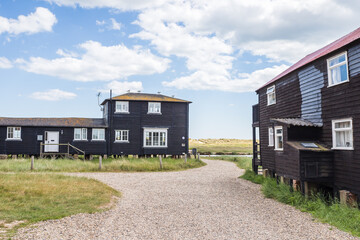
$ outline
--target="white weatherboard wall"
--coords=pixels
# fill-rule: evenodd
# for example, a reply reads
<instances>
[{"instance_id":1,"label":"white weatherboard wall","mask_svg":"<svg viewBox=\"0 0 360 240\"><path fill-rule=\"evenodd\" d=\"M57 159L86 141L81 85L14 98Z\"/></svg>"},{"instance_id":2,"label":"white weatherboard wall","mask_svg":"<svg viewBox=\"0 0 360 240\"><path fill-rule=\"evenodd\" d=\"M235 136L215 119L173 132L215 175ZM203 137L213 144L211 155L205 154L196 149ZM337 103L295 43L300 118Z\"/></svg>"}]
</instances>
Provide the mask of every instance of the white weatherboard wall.
<instances>
[{"instance_id":1,"label":"white weatherboard wall","mask_svg":"<svg viewBox=\"0 0 360 240\"><path fill-rule=\"evenodd\" d=\"M321 90L324 86L324 74L313 66L310 66L303 70L298 73L301 94L302 98L301 113L303 119L309 121L318 126L322 126L323 124L322 118L321 95Z\"/></svg>"}]
</instances>

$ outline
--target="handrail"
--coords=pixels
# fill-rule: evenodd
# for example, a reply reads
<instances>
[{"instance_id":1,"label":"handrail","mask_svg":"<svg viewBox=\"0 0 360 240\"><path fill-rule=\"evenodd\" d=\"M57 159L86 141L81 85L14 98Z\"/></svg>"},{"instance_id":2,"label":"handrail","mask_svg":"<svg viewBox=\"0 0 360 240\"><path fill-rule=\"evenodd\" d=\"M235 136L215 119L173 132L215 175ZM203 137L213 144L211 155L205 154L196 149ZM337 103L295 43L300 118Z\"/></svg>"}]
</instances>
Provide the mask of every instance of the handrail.
<instances>
[{"instance_id":1,"label":"handrail","mask_svg":"<svg viewBox=\"0 0 360 240\"><path fill-rule=\"evenodd\" d=\"M52 145L63 146L67 146L67 153L64 153L68 155L66 156L69 157L70 155L70 149L69 149L70 147L74 149L75 151L79 153L79 152L83 153L84 157L84 161L85 159L85 151L82 150L74 146L69 143L61 143L57 144L47 143L42 143L41 141L40 146L40 156L44 155L43 150L46 150L42 147L45 146Z\"/></svg>"},{"instance_id":2,"label":"handrail","mask_svg":"<svg viewBox=\"0 0 360 240\"><path fill-rule=\"evenodd\" d=\"M74 146L69 143L67 144L75 150L79 152L83 153L83 155L85 155L85 151L83 151L78 148Z\"/></svg>"}]
</instances>

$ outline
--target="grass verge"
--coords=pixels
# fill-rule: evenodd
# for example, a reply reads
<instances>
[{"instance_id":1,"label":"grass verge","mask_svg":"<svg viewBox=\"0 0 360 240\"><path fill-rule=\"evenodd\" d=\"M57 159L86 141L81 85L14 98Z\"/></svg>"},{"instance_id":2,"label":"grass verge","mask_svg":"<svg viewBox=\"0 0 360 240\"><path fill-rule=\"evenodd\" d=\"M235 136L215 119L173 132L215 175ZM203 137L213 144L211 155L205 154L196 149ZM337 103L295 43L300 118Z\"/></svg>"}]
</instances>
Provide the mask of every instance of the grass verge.
<instances>
[{"instance_id":1,"label":"grass verge","mask_svg":"<svg viewBox=\"0 0 360 240\"><path fill-rule=\"evenodd\" d=\"M261 189L265 197L274 199L280 202L293 206L302 211L310 213L315 218L322 222L332 225L343 231L349 232L355 236L360 237L360 210L357 208L353 208L340 204L338 200L330 198L321 193L319 193L307 198L297 191L292 191L288 185L282 184L277 184L276 180L271 178L265 178L261 175L256 175L251 169L251 158L246 158L242 157L238 158L230 157L213 157L209 159L230 161L236 163L238 167L246 170L244 174L240 177L254 183L262 185Z\"/></svg>"},{"instance_id":2,"label":"grass verge","mask_svg":"<svg viewBox=\"0 0 360 240\"><path fill-rule=\"evenodd\" d=\"M35 159L35 166L33 172L93 172L97 171L108 172L134 172L157 171L170 171L187 170L185 169L200 167L206 165L204 162L194 159L188 159L187 163L185 164L183 159L178 159L166 158L162 159L163 167L161 170L158 158L148 158L144 159L130 158L119 159L109 158L107 159L103 159L101 171L99 168L99 163L98 159L93 159L92 161L88 161L64 159L58 159L54 160L48 159ZM0 172L30 172L30 167L31 159L16 159L18 160L9 159L7 160L0 160Z\"/></svg>"},{"instance_id":3,"label":"grass verge","mask_svg":"<svg viewBox=\"0 0 360 240\"><path fill-rule=\"evenodd\" d=\"M103 206L109 204L113 196L120 196L119 192L100 182L91 179L49 174L35 174L18 173L14 174L0 174L0 219L1 223L0 228L4 236L11 236L19 228L40 221L52 219L57 219L72 215L79 213L92 213L104 210ZM21 223L10 227L5 227L10 224L16 222Z\"/></svg>"}]
</instances>

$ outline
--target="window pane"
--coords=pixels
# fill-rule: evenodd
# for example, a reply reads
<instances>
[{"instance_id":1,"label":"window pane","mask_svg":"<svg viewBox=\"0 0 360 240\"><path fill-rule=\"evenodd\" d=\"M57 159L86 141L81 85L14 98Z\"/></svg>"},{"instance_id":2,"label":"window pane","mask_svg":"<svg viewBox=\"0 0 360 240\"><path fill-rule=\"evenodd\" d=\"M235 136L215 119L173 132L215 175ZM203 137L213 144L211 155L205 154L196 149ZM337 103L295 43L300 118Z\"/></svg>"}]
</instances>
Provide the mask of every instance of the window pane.
<instances>
[{"instance_id":1,"label":"window pane","mask_svg":"<svg viewBox=\"0 0 360 240\"><path fill-rule=\"evenodd\" d=\"M151 137L151 133L150 132L146 132L146 146L151 146L151 139L152 141Z\"/></svg>"},{"instance_id":2,"label":"window pane","mask_svg":"<svg viewBox=\"0 0 360 240\"><path fill-rule=\"evenodd\" d=\"M80 140L81 138L81 132L80 134L81 130L82 129L76 128L74 130L74 139L76 140Z\"/></svg>"},{"instance_id":3,"label":"window pane","mask_svg":"<svg viewBox=\"0 0 360 240\"><path fill-rule=\"evenodd\" d=\"M277 136L276 140L277 138L277 147L278 149L282 149L283 147L283 137L281 136Z\"/></svg>"},{"instance_id":4,"label":"window pane","mask_svg":"<svg viewBox=\"0 0 360 240\"><path fill-rule=\"evenodd\" d=\"M82 140L86 140L87 138L87 130L88 129L84 128L82 130Z\"/></svg>"},{"instance_id":5,"label":"window pane","mask_svg":"<svg viewBox=\"0 0 360 240\"><path fill-rule=\"evenodd\" d=\"M340 56L331 60L329 63L330 67L345 61L345 54L344 54Z\"/></svg>"},{"instance_id":6,"label":"window pane","mask_svg":"<svg viewBox=\"0 0 360 240\"><path fill-rule=\"evenodd\" d=\"M92 134L92 139L97 140L98 140L98 129L93 129Z\"/></svg>"},{"instance_id":7,"label":"window pane","mask_svg":"<svg viewBox=\"0 0 360 240\"><path fill-rule=\"evenodd\" d=\"M123 139L124 141L128 141L128 133L130 132L126 131L123 131Z\"/></svg>"},{"instance_id":8,"label":"window pane","mask_svg":"<svg viewBox=\"0 0 360 240\"><path fill-rule=\"evenodd\" d=\"M335 127L336 129L341 128L349 128L350 126L350 121L345 121L347 122L339 122L335 123Z\"/></svg>"},{"instance_id":9,"label":"window pane","mask_svg":"<svg viewBox=\"0 0 360 240\"><path fill-rule=\"evenodd\" d=\"M351 131L340 131L336 132L336 147L352 147L351 136Z\"/></svg>"},{"instance_id":10,"label":"window pane","mask_svg":"<svg viewBox=\"0 0 360 240\"><path fill-rule=\"evenodd\" d=\"M340 70L340 74L341 76L340 81L346 81L348 80L347 71L347 65L345 64L341 66L339 66Z\"/></svg>"},{"instance_id":11,"label":"window pane","mask_svg":"<svg viewBox=\"0 0 360 240\"><path fill-rule=\"evenodd\" d=\"M100 140L104 140L105 138L105 133L104 129L99 129L99 138Z\"/></svg>"},{"instance_id":12,"label":"window pane","mask_svg":"<svg viewBox=\"0 0 360 240\"><path fill-rule=\"evenodd\" d=\"M115 132L115 139L116 141L120 141L121 139L121 132L117 130Z\"/></svg>"},{"instance_id":13,"label":"window pane","mask_svg":"<svg viewBox=\"0 0 360 240\"><path fill-rule=\"evenodd\" d=\"M154 132L153 135L153 144L154 146L158 146L159 144L159 132Z\"/></svg>"},{"instance_id":14,"label":"window pane","mask_svg":"<svg viewBox=\"0 0 360 240\"><path fill-rule=\"evenodd\" d=\"M165 132L161 132L160 135L160 146L166 146L166 133Z\"/></svg>"}]
</instances>

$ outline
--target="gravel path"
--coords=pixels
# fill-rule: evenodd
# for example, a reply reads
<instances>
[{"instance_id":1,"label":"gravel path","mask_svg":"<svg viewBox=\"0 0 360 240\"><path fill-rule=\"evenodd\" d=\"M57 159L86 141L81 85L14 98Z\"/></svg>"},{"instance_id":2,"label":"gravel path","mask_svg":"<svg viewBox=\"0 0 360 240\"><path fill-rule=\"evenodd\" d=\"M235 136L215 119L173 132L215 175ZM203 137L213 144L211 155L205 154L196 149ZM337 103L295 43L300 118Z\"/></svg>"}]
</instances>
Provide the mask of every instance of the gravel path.
<instances>
[{"instance_id":1,"label":"gravel path","mask_svg":"<svg viewBox=\"0 0 360 240\"><path fill-rule=\"evenodd\" d=\"M80 214L58 220L54 220L38 223L35 228L30 227L20 230L14 239L164 239L307 239L357 239L326 224L315 222L309 214L301 212L291 207L263 197L259 190L259 186L238 178L243 172L232 163L223 161L205 161L208 165L204 167L180 172L146 173L82 173L71 175L85 176L97 179L121 191L123 196L112 210L101 213L91 214Z\"/></svg>"}]
</instances>

